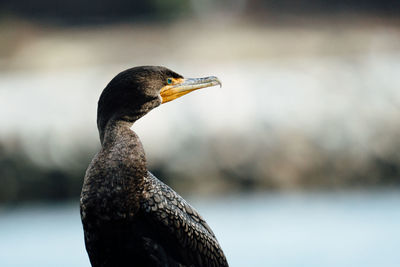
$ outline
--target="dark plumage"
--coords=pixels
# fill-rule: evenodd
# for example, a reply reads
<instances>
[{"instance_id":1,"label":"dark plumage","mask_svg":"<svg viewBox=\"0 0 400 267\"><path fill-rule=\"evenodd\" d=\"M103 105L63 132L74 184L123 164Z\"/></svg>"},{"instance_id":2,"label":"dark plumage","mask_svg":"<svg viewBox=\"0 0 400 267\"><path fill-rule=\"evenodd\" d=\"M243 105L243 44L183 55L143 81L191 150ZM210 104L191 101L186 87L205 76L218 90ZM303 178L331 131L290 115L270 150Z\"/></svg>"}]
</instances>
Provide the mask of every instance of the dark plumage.
<instances>
[{"instance_id":1,"label":"dark plumage","mask_svg":"<svg viewBox=\"0 0 400 267\"><path fill-rule=\"evenodd\" d=\"M80 204L86 247L92 266L229 266L215 236L205 221L184 199L148 171L145 154L139 138L130 128L132 123L162 103L169 101L196 89L220 84L216 76L198 79L185 79L180 75L166 68L146 66L133 68L120 73L105 88L98 102L97 122L102 146L87 169L82 190Z\"/></svg>"}]
</instances>

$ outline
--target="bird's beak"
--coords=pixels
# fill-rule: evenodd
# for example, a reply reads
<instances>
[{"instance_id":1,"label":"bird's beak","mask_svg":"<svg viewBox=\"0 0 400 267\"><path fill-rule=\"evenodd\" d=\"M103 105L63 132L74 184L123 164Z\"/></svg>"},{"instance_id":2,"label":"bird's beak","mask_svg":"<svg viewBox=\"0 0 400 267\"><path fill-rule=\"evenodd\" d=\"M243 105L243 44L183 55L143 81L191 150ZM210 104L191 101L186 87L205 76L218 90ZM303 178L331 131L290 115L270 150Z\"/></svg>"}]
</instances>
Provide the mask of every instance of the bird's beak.
<instances>
[{"instance_id":1,"label":"bird's beak","mask_svg":"<svg viewBox=\"0 0 400 267\"><path fill-rule=\"evenodd\" d=\"M222 85L218 78L214 76L202 78L183 78L171 79L172 83L163 87L160 92L160 95L162 99L162 104L173 100L193 91L199 89L213 86L218 85L222 86Z\"/></svg>"}]
</instances>

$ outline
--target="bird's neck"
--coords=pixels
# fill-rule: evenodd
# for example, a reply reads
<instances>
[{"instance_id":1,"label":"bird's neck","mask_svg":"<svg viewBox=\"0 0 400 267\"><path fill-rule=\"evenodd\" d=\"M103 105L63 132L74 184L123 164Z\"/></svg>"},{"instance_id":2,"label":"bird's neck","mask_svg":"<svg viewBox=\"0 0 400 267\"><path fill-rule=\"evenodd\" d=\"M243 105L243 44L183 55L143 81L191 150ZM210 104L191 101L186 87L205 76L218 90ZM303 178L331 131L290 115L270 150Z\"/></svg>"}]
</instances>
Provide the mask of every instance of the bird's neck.
<instances>
[{"instance_id":1,"label":"bird's neck","mask_svg":"<svg viewBox=\"0 0 400 267\"><path fill-rule=\"evenodd\" d=\"M101 142L103 145L106 134L112 133L115 129L119 130L123 130L127 129L131 127L133 123L145 115L151 110L160 105L161 103L159 97L138 106L134 106L129 108L121 108L115 111L113 110L108 110L104 104L99 104L98 109L97 120L97 124L100 136Z\"/></svg>"},{"instance_id":2,"label":"bird's neck","mask_svg":"<svg viewBox=\"0 0 400 267\"><path fill-rule=\"evenodd\" d=\"M101 144L103 148L108 148L117 146L120 148L125 147L129 147L134 150L131 151L137 154L144 154L143 148L141 142L139 138L135 132L130 129L134 122L123 120L110 120L107 124L105 128L100 134Z\"/></svg>"},{"instance_id":3,"label":"bird's neck","mask_svg":"<svg viewBox=\"0 0 400 267\"><path fill-rule=\"evenodd\" d=\"M99 130L101 144L103 148L108 147L114 144L119 141L121 141L118 139L124 138L126 139L131 137L132 138L137 138L136 134L134 134L134 133L130 128L133 124L132 122L121 120L110 120L105 126L103 129Z\"/></svg>"},{"instance_id":4,"label":"bird's neck","mask_svg":"<svg viewBox=\"0 0 400 267\"><path fill-rule=\"evenodd\" d=\"M108 122L103 134L102 143L102 150L111 155L112 154L116 158L123 164L128 165L133 168L138 176L143 176L147 174L147 163L144 150L141 142L139 138L135 132L130 129L133 123L128 121L122 120L113 120Z\"/></svg>"}]
</instances>

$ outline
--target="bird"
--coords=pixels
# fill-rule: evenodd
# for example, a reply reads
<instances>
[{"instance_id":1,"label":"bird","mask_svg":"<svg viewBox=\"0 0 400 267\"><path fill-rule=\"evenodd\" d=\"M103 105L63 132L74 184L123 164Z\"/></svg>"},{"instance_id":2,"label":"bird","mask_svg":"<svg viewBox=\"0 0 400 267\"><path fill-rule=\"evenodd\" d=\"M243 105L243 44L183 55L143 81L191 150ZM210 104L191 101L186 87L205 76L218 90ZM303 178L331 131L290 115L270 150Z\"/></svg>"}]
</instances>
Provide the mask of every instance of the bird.
<instances>
[{"instance_id":1,"label":"bird","mask_svg":"<svg viewBox=\"0 0 400 267\"><path fill-rule=\"evenodd\" d=\"M99 152L94 156L85 173L80 199L80 212L84 233L85 246L92 266L96 267L153 266L167 267L172 266L186 266L199 267L217 266L226 267L228 263L214 233L199 213L176 192L153 175L148 169L145 153L139 137L131 128L136 121L156 107L199 89L218 85L222 86L218 78L214 76L199 78L187 78L165 67L159 66L139 66L122 71L113 78L103 90L98 101L97 116L97 124L101 145Z\"/></svg>"}]
</instances>

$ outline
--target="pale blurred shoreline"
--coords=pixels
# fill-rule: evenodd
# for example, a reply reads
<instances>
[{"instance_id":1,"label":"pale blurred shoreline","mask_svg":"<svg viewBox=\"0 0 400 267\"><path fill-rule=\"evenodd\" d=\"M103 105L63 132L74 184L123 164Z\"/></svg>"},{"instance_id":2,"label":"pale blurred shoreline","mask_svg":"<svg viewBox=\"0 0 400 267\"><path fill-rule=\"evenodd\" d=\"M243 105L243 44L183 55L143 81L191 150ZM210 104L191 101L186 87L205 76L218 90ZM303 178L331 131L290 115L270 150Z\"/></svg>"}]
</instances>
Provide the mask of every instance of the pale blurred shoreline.
<instances>
[{"instance_id":1,"label":"pale blurred shoreline","mask_svg":"<svg viewBox=\"0 0 400 267\"><path fill-rule=\"evenodd\" d=\"M99 147L95 118L97 98L107 82L119 71L135 65L165 65L185 75L218 75L225 84L221 90L199 92L177 102L153 111L132 128L142 137L151 171L184 194L216 195L243 192L313 190L362 190L385 188L399 188L400 178L400 120L400 23L398 18L362 17L353 16L342 18L294 18L293 22L271 23L232 17L198 19L162 24L128 23L78 27L58 27L32 23L28 21L0 21L0 36L4 38L0 44L0 103L3 112L0 116L0 174L3 185L0 194L0 202L75 199L78 195L86 166Z\"/></svg>"}]
</instances>

